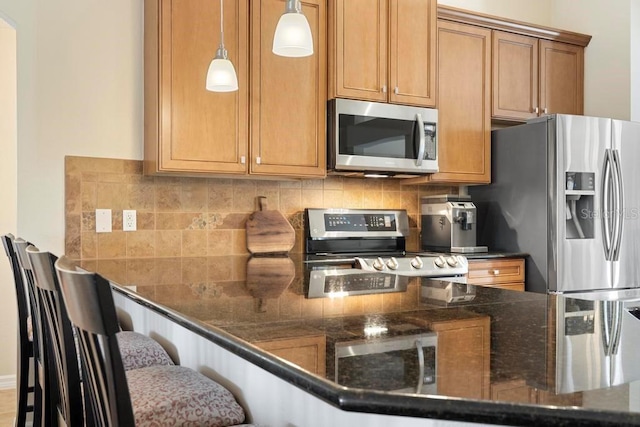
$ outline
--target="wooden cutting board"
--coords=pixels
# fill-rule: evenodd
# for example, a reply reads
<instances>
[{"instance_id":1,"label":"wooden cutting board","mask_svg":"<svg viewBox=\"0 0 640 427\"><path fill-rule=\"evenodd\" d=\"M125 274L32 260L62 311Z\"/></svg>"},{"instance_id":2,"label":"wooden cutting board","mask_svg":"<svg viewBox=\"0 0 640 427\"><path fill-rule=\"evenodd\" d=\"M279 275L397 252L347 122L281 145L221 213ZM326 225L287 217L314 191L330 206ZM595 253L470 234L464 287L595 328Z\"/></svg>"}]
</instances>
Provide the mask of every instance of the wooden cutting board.
<instances>
[{"instance_id":1,"label":"wooden cutting board","mask_svg":"<svg viewBox=\"0 0 640 427\"><path fill-rule=\"evenodd\" d=\"M277 253L287 253L293 248L295 241L295 231L283 214L276 210L268 210L266 197L260 196L259 199L260 210L251 214L246 223L246 230L247 248L250 253L254 254Z\"/></svg>"}]
</instances>

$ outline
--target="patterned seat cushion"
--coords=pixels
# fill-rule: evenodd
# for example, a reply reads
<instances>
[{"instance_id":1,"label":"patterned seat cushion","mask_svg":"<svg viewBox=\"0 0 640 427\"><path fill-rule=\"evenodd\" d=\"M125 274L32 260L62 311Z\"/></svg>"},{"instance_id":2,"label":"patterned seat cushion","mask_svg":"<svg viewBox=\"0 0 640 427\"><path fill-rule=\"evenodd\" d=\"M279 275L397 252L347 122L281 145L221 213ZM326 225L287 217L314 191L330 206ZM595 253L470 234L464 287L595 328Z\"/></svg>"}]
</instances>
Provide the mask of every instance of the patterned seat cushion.
<instances>
[{"instance_id":1,"label":"patterned seat cushion","mask_svg":"<svg viewBox=\"0 0 640 427\"><path fill-rule=\"evenodd\" d=\"M128 385L133 407L136 427L145 426L161 426L165 425L178 426L232 426L242 423L245 418L244 410L237 402L231 392L219 384L205 376L189 368L180 366L153 366L144 368L126 371Z\"/></svg>"},{"instance_id":2,"label":"patterned seat cushion","mask_svg":"<svg viewBox=\"0 0 640 427\"><path fill-rule=\"evenodd\" d=\"M140 333L129 331L121 331L116 334L125 370L138 369L156 365L174 365L173 361L161 345L151 338Z\"/></svg>"}]
</instances>

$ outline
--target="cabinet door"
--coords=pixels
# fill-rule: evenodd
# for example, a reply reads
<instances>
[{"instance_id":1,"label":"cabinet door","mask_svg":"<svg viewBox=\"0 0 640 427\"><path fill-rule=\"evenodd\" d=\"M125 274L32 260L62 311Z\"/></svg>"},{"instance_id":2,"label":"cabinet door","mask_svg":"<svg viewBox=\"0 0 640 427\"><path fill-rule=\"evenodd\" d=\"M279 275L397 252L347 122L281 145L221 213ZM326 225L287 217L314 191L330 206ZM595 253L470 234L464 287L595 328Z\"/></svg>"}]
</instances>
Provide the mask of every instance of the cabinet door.
<instances>
[{"instance_id":1,"label":"cabinet door","mask_svg":"<svg viewBox=\"0 0 640 427\"><path fill-rule=\"evenodd\" d=\"M440 20L438 24L438 85L439 132L438 136L439 172L428 177L431 181L450 183L490 183L490 146L491 116L490 112L491 90L491 31L483 28Z\"/></svg>"},{"instance_id":2,"label":"cabinet door","mask_svg":"<svg viewBox=\"0 0 640 427\"><path fill-rule=\"evenodd\" d=\"M330 4L330 28L329 32L330 58L329 68L331 69L329 99L337 97L386 102L387 98L388 28L388 0L333 0Z\"/></svg>"},{"instance_id":3,"label":"cabinet door","mask_svg":"<svg viewBox=\"0 0 640 427\"><path fill-rule=\"evenodd\" d=\"M282 57L272 53L273 36L277 23L285 8L285 0L260 0L252 3L252 60L251 73L252 85L251 108L251 160L250 173L277 176L304 177L324 177L326 173L326 39L326 0L310 0L302 2L302 10L309 22L313 36L314 54L307 57L296 58Z\"/></svg>"},{"instance_id":4,"label":"cabinet door","mask_svg":"<svg viewBox=\"0 0 640 427\"><path fill-rule=\"evenodd\" d=\"M432 107L436 105L435 87L436 83L436 8L437 4L436 0L390 0L389 75L389 101L393 103Z\"/></svg>"},{"instance_id":5,"label":"cabinet door","mask_svg":"<svg viewBox=\"0 0 640 427\"><path fill-rule=\"evenodd\" d=\"M493 94L492 101L492 114L493 118L506 119L524 120L538 116L538 39L499 31L493 31L493 45L492 52L493 60L492 83Z\"/></svg>"},{"instance_id":6,"label":"cabinet door","mask_svg":"<svg viewBox=\"0 0 640 427\"><path fill-rule=\"evenodd\" d=\"M220 39L220 6L208 0L145 0L145 173L211 174L216 173L247 174L247 165L242 160L247 156L248 132L248 5L246 0L225 3L224 24L225 46L237 72L239 87L238 92L222 93L209 92L204 88L209 62L214 58Z\"/></svg>"},{"instance_id":7,"label":"cabinet door","mask_svg":"<svg viewBox=\"0 0 640 427\"><path fill-rule=\"evenodd\" d=\"M486 399L490 397L490 323L489 316L474 319L432 323L432 329L437 332L437 384L438 394L447 396L477 399Z\"/></svg>"},{"instance_id":8,"label":"cabinet door","mask_svg":"<svg viewBox=\"0 0 640 427\"><path fill-rule=\"evenodd\" d=\"M540 104L543 113L548 114L558 113L582 115L584 103L584 51L582 47L563 43L541 40L540 45Z\"/></svg>"}]
</instances>

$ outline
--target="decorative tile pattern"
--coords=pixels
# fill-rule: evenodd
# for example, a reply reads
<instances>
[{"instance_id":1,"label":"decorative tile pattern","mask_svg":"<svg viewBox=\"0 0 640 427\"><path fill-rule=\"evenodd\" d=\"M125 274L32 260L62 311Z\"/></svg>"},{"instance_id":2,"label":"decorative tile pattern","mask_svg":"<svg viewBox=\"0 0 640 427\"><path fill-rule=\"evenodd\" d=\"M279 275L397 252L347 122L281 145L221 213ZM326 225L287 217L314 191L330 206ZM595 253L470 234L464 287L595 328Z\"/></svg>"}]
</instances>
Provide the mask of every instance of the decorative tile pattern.
<instances>
[{"instance_id":1,"label":"decorative tile pattern","mask_svg":"<svg viewBox=\"0 0 640 427\"><path fill-rule=\"evenodd\" d=\"M289 220L296 231L296 241L292 252L301 253L304 249L303 211L305 207L376 208L406 209L409 215L411 235L407 241L409 250L419 250L420 196L457 192L457 188L400 185L399 180L375 180L331 176L323 180L288 181L150 176L142 175L142 161L68 156L65 160L65 217L66 221L65 246L67 255L86 261L97 259L112 259L117 260L171 257L169 258L226 255L247 255L245 223L250 214L258 209L257 196L266 196L268 209L280 210ZM112 233L95 233L95 208L112 209ZM135 209L137 213L137 232L122 232L122 209ZM233 269L237 279L243 280L242 271ZM167 274L177 274L168 269ZM159 275L159 281L167 278Z\"/></svg>"}]
</instances>

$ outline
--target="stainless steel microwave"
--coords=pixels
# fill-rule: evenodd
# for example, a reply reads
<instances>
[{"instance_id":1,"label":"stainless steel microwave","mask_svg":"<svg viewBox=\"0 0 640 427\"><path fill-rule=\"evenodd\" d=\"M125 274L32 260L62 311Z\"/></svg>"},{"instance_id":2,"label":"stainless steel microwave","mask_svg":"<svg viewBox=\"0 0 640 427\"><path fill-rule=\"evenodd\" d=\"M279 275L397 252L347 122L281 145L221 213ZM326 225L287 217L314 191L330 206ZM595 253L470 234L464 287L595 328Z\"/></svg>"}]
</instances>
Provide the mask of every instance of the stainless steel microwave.
<instances>
[{"instance_id":1,"label":"stainless steel microwave","mask_svg":"<svg viewBox=\"0 0 640 427\"><path fill-rule=\"evenodd\" d=\"M438 172L438 138L437 125L438 113L436 109L343 99L333 99L328 102L328 169L330 173L348 175L408 177Z\"/></svg>"}]
</instances>

